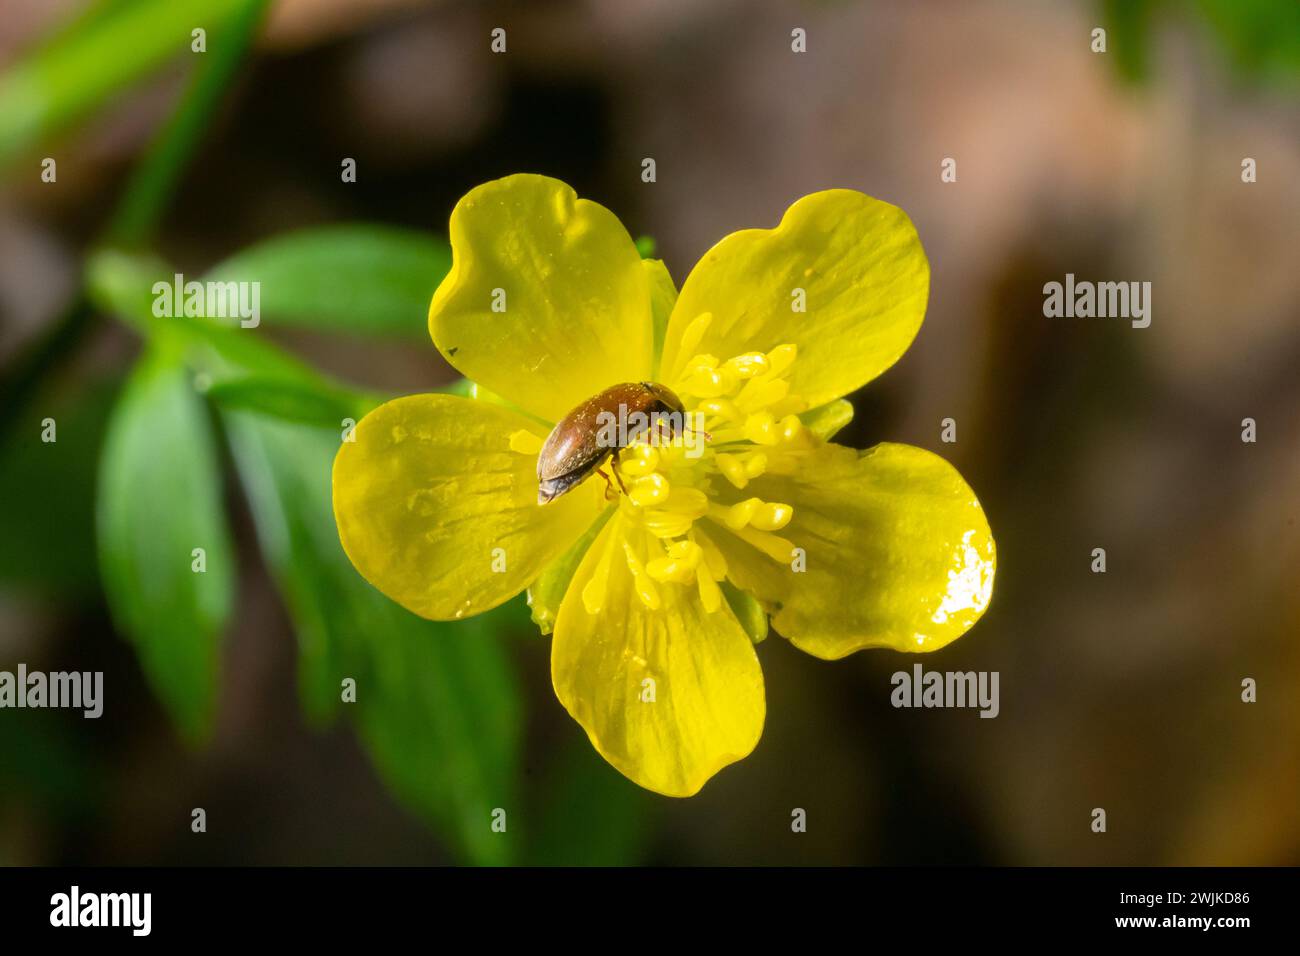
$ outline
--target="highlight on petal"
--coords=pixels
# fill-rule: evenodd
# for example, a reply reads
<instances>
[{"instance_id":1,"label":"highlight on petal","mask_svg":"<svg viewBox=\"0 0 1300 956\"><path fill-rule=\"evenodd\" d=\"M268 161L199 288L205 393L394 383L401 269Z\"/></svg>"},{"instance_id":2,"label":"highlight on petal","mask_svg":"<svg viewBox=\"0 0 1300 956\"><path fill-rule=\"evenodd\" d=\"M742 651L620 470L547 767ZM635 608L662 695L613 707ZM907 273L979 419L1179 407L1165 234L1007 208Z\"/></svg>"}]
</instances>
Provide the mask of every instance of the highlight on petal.
<instances>
[{"instance_id":1,"label":"highlight on petal","mask_svg":"<svg viewBox=\"0 0 1300 956\"><path fill-rule=\"evenodd\" d=\"M458 371L528 412L550 422L557 421L583 401L614 383L647 379L653 363L650 277L630 236L611 211L578 195L562 181L538 175L518 174L481 185L464 196L452 212L449 231L454 263L432 298L429 315L430 334L441 353Z\"/></svg>"},{"instance_id":2,"label":"highlight on petal","mask_svg":"<svg viewBox=\"0 0 1300 956\"><path fill-rule=\"evenodd\" d=\"M933 651L964 635L983 613L991 598L996 560L994 540L978 499L954 467L936 454L911 446L886 442L862 453L830 444L820 446L796 475L765 474L751 483L744 493L791 503L794 519L779 534L794 548L803 549L802 560L779 561L714 523L709 534L725 555L730 580L755 594L773 615L772 626L799 648L824 659L837 659L865 647L888 647L903 651Z\"/></svg>"},{"instance_id":3,"label":"highlight on petal","mask_svg":"<svg viewBox=\"0 0 1300 956\"><path fill-rule=\"evenodd\" d=\"M807 195L791 206L776 229L748 229L727 236L708 251L684 282L669 324L662 361L662 380L671 385L695 354L730 356L756 350L765 352L787 343L796 345L799 358L790 376L790 390L815 406L850 393L890 367L911 344L924 318L929 292L929 264L915 229L903 210L853 190L837 189Z\"/></svg>"},{"instance_id":4,"label":"highlight on petal","mask_svg":"<svg viewBox=\"0 0 1300 956\"><path fill-rule=\"evenodd\" d=\"M341 445L333 467L333 509L343 547L355 567L374 587L416 614L436 620L456 619L488 610L517 594L581 536L605 506L600 483L588 483L546 507L537 506L536 456L515 449L534 445L525 436L545 437L545 429L517 412L495 404L446 395L428 394L395 399L369 412Z\"/></svg>"},{"instance_id":5,"label":"highlight on petal","mask_svg":"<svg viewBox=\"0 0 1300 956\"><path fill-rule=\"evenodd\" d=\"M765 717L764 681L752 642L724 600L710 613L696 588L672 583L660 584L648 593L644 574L639 588L632 569L646 533L616 514L607 524L575 574L560 609L552 646L552 679L559 700L586 731L594 746L616 769L641 786L668 796L693 796L719 769L748 755L759 741Z\"/></svg>"}]
</instances>

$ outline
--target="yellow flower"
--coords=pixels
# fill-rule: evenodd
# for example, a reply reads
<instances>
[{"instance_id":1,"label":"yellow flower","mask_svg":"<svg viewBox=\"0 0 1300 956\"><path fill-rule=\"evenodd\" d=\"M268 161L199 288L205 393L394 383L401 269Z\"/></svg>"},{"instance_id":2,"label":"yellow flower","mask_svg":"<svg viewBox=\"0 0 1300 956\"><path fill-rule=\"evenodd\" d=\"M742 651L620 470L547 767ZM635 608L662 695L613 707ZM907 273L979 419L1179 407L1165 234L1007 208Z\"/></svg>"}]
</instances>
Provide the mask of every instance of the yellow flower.
<instances>
[{"instance_id":1,"label":"yellow flower","mask_svg":"<svg viewBox=\"0 0 1300 956\"><path fill-rule=\"evenodd\" d=\"M557 696L608 762L641 786L673 797L693 795L717 771L753 751L765 720L764 684L754 644L766 633L765 611L779 635L814 656L833 660L868 646L930 652L970 629L990 600L995 562L994 541L976 496L951 465L927 450L887 442L861 453L827 441L852 415L845 396L892 366L916 336L926 309L930 269L915 230L902 210L852 190L828 190L799 199L775 229L734 232L705 253L678 293L662 262L642 259L616 216L553 178L517 174L477 187L458 203L449 222L454 265L433 297L428 320L433 341L448 361L483 390L476 399L420 394L390 401L364 417L334 464L334 509L343 546L358 571L383 593L419 615L440 621L478 614L527 589L535 620L553 634L552 677ZM705 423L662 445L644 439L616 454L614 482L594 477L546 505L538 505L537 452L555 422L610 385L641 382L664 383Z\"/></svg>"}]
</instances>

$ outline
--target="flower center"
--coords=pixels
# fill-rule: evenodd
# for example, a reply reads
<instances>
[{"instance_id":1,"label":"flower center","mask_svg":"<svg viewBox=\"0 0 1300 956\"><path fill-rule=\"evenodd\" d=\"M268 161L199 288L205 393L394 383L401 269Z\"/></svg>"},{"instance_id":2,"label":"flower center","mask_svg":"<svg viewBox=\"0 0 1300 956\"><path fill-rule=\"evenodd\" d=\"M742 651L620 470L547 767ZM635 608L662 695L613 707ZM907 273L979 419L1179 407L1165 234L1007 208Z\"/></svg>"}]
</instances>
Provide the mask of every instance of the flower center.
<instances>
[{"instance_id":1,"label":"flower center","mask_svg":"<svg viewBox=\"0 0 1300 956\"><path fill-rule=\"evenodd\" d=\"M718 497L729 485L740 490L764 473L791 474L815 439L797 416L808 404L790 392L788 373L797 357L796 345L785 344L766 352L749 352L721 360L715 355L695 354L671 386L684 403L686 425L674 434L650 433L617 453L611 463L616 479L610 486L626 528L620 554L606 553L582 597L592 614L602 605L609 561L625 560L641 599L651 610L660 607L662 586L695 586L707 611L715 611L723 600L718 583L726 577L726 562L712 535L731 532L779 563L790 562L795 546L775 533L790 523L794 510L789 504L750 497L726 505ZM707 312L692 323L682 339L687 350L697 345L711 317Z\"/></svg>"}]
</instances>

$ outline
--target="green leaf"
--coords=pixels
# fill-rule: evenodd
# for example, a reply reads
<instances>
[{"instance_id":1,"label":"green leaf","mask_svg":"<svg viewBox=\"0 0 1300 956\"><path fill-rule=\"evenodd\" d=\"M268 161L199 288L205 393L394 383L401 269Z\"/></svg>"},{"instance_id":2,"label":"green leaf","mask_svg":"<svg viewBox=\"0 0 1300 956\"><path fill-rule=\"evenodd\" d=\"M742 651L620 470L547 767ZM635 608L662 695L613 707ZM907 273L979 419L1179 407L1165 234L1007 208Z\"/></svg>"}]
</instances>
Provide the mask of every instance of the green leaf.
<instances>
[{"instance_id":1,"label":"green leaf","mask_svg":"<svg viewBox=\"0 0 1300 956\"><path fill-rule=\"evenodd\" d=\"M509 835L491 832L492 809L513 810L522 721L519 686L499 642L499 630L518 627L518 603L464 622L440 623L422 620L385 598L358 575L342 550L332 516L331 471L340 433L308 428L234 411L225 416L237 466L251 503L261 547L288 605L300 642L300 688L307 711L319 721L345 710L356 724L378 770L402 801L432 825L470 862L493 864L509 862L516 846ZM356 703L340 703L342 680L356 680Z\"/></svg>"},{"instance_id":2,"label":"green leaf","mask_svg":"<svg viewBox=\"0 0 1300 956\"><path fill-rule=\"evenodd\" d=\"M173 283L173 269L156 257L103 248L90 255L86 269L86 286L93 304L124 319L146 338L163 336L184 346L185 359L198 374L207 390L235 404L298 419L306 417L320 425L308 406L331 411L326 423L339 424L333 413L348 405L345 417L358 417L380 401L379 397L335 382L265 338L255 329L241 328L237 322L185 316L156 317L153 313L153 287L157 282Z\"/></svg>"},{"instance_id":3,"label":"green leaf","mask_svg":"<svg viewBox=\"0 0 1300 956\"><path fill-rule=\"evenodd\" d=\"M345 419L358 420L384 400L378 397L329 386L310 385L302 382L257 376L245 376L227 379L211 385L206 392L209 399L226 409L241 409L282 419L324 427L340 428Z\"/></svg>"},{"instance_id":4,"label":"green leaf","mask_svg":"<svg viewBox=\"0 0 1300 956\"><path fill-rule=\"evenodd\" d=\"M515 620L518 608L507 606L464 624L425 622L377 594L368 637L370 656L369 679L361 685L372 699L356 703L358 728L378 768L399 798L449 836L467 860L475 864L502 865L516 857L517 837L492 831L493 812L500 807L519 824L516 783L522 720L519 688L495 632L494 623Z\"/></svg>"},{"instance_id":5,"label":"green leaf","mask_svg":"<svg viewBox=\"0 0 1300 956\"><path fill-rule=\"evenodd\" d=\"M202 25L208 32L206 52L200 54L185 95L134 171L126 190L117 205L108 231L114 243L126 245L144 244L150 239L190 157L202 140L210 119L249 48L270 0L237 0L228 22L220 22L213 26L205 20Z\"/></svg>"},{"instance_id":6,"label":"green leaf","mask_svg":"<svg viewBox=\"0 0 1300 956\"><path fill-rule=\"evenodd\" d=\"M191 30L200 26L212 33L237 13L244 0L116 0L82 16L0 74L0 166L89 113L120 90L135 83L173 58L211 55L191 52Z\"/></svg>"},{"instance_id":7,"label":"green leaf","mask_svg":"<svg viewBox=\"0 0 1300 956\"><path fill-rule=\"evenodd\" d=\"M154 295L152 288L157 281L172 281L173 271L161 258L153 255L128 253L117 249L108 248L95 250L87 257L83 280L88 297L96 307L125 321L143 335L147 335L152 327L163 322L153 316Z\"/></svg>"},{"instance_id":8,"label":"green leaf","mask_svg":"<svg viewBox=\"0 0 1300 956\"><path fill-rule=\"evenodd\" d=\"M208 736L214 715L218 680L219 642L231 608L233 584L233 552L223 515L217 454L206 411L175 351L154 348L136 365L112 414L101 460L97 508L100 565L109 605L118 628L134 642L147 678L185 736L196 743ZM206 572L193 571L198 547L205 551Z\"/></svg>"},{"instance_id":9,"label":"green leaf","mask_svg":"<svg viewBox=\"0 0 1300 956\"><path fill-rule=\"evenodd\" d=\"M451 265L450 249L445 242L420 232L370 224L343 224L304 230L266 240L239 253L212 269L206 278L221 281L260 282L260 307L263 321L275 325L301 325L362 335L400 336L427 339L427 314L433 293Z\"/></svg>"}]
</instances>

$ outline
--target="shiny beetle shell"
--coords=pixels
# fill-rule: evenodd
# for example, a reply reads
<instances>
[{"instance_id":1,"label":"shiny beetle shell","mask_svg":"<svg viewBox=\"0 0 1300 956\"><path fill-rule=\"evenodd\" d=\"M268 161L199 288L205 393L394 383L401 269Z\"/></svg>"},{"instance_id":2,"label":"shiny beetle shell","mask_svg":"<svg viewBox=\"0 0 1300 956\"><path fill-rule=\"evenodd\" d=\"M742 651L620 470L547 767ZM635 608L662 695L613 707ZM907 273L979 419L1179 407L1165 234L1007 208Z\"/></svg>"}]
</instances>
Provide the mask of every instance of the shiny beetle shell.
<instances>
[{"instance_id":1,"label":"shiny beetle shell","mask_svg":"<svg viewBox=\"0 0 1300 956\"><path fill-rule=\"evenodd\" d=\"M586 400L557 423L545 441L538 457L537 470L539 487L538 504L544 504L564 494L585 480L622 445L599 443L599 437L607 415L619 416L622 408L623 421L638 411L649 418L659 413L683 413L683 405L670 389L656 383L640 382L615 385Z\"/></svg>"}]
</instances>

